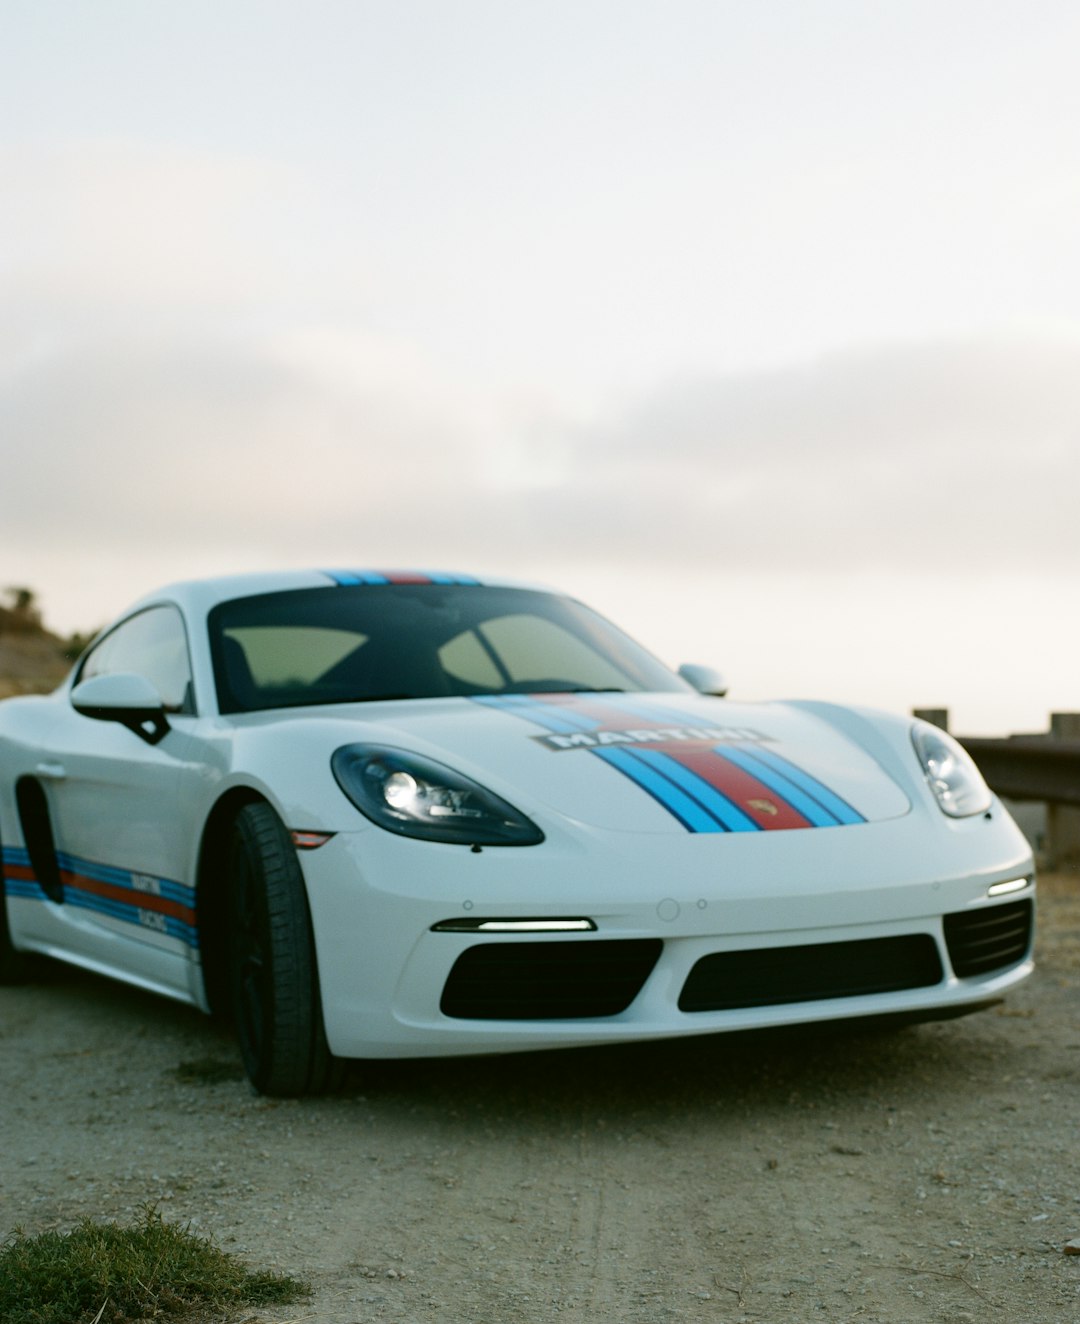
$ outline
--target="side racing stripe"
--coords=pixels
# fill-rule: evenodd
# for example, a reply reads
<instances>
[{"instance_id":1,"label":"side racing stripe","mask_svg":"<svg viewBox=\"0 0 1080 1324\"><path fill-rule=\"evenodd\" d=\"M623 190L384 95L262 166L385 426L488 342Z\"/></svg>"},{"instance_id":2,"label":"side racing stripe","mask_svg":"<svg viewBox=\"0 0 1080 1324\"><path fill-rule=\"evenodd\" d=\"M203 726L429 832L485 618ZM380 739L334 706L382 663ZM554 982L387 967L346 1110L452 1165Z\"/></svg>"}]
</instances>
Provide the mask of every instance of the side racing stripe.
<instances>
[{"instance_id":1,"label":"side racing stripe","mask_svg":"<svg viewBox=\"0 0 1080 1324\"><path fill-rule=\"evenodd\" d=\"M6 896L45 901L47 899L44 891L37 882L31 866L28 853L25 848L5 847L0 855L0 864L2 871L3 890Z\"/></svg>"},{"instance_id":2,"label":"side racing stripe","mask_svg":"<svg viewBox=\"0 0 1080 1324\"><path fill-rule=\"evenodd\" d=\"M195 950L199 946L194 888L185 884L78 858L58 851L57 859L63 891L64 903L176 939ZM11 897L45 902L50 900L35 878L26 848L4 847L2 853L2 872L4 892Z\"/></svg>"}]
</instances>

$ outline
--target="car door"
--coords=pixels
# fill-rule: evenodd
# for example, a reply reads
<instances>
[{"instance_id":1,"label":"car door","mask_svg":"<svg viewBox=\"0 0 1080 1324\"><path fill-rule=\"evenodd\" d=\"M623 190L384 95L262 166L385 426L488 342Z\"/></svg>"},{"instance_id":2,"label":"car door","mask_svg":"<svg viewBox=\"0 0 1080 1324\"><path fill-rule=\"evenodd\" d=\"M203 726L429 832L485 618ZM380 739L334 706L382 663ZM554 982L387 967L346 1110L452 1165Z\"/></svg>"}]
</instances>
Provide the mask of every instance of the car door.
<instances>
[{"instance_id":1,"label":"car door","mask_svg":"<svg viewBox=\"0 0 1080 1324\"><path fill-rule=\"evenodd\" d=\"M126 975L161 991L189 994L196 944L193 879L188 876L193 828L183 820L181 791L191 746L195 707L186 634L180 612L170 604L139 611L97 642L80 667L76 683L102 675L134 672L149 680L161 696L170 726L164 737L154 743L120 722L87 717L71 709L62 738L37 764L38 781L44 793L59 885L41 921L50 931L47 939L91 967Z\"/></svg>"}]
</instances>

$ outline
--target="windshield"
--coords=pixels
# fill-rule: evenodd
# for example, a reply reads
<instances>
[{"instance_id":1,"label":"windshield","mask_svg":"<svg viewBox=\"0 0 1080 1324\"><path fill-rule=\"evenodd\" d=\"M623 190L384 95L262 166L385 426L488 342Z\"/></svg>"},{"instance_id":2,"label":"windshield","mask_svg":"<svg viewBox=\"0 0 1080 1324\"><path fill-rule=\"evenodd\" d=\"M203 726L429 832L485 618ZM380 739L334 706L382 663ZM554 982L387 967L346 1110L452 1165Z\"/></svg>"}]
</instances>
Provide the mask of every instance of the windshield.
<instances>
[{"instance_id":1,"label":"windshield","mask_svg":"<svg viewBox=\"0 0 1080 1324\"><path fill-rule=\"evenodd\" d=\"M210 644L221 713L307 705L381 700L591 690L687 692L687 684L602 618L573 600L538 591L498 587L388 584L293 590L238 599L218 605L209 615Z\"/></svg>"}]
</instances>

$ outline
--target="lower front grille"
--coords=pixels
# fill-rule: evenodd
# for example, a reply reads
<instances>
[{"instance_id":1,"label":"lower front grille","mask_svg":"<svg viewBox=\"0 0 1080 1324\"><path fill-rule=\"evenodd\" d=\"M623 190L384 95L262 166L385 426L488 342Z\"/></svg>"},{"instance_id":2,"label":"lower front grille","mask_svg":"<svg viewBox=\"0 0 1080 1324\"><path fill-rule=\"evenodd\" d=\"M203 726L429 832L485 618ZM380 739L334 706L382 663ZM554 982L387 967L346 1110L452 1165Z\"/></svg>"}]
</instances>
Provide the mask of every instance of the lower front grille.
<instances>
[{"instance_id":1,"label":"lower front grille","mask_svg":"<svg viewBox=\"0 0 1080 1324\"><path fill-rule=\"evenodd\" d=\"M455 1018L525 1020L615 1016L630 1005L654 967L662 949L661 939L631 939L626 940L489 943L468 948L455 962L443 991L440 1006L444 1014Z\"/></svg>"},{"instance_id":2,"label":"lower front grille","mask_svg":"<svg viewBox=\"0 0 1080 1324\"><path fill-rule=\"evenodd\" d=\"M982 907L969 911L944 916L944 930L949 957L955 973L959 978L981 975L1018 963L1026 957L1031 943L1033 915L1033 906L1030 898L1016 903Z\"/></svg>"},{"instance_id":3,"label":"lower front grille","mask_svg":"<svg viewBox=\"0 0 1080 1324\"><path fill-rule=\"evenodd\" d=\"M913 935L717 953L702 957L691 970L679 999L680 1011L695 1012L756 1007L886 993L938 984L945 977L936 943L928 934Z\"/></svg>"}]
</instances>

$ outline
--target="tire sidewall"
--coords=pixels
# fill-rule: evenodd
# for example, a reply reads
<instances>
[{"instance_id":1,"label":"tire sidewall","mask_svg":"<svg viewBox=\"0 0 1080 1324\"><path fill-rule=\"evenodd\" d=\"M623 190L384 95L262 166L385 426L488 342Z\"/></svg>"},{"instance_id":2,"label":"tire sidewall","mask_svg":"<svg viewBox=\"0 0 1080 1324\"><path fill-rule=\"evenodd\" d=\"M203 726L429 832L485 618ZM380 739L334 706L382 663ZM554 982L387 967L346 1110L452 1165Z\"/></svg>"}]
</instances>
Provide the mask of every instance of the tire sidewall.
<instances>
[{"instance_id":1,"label":"tire sidewall","mask_svg":"<svg viewBox=\"0 0 1080 1324\"><path fill-rule=\"evenodd\" d=\"M254 1087L262 1093L286 1097L316 1092L327 1085L329 1058L323 1031L313 934L303 874L288 832L270 805L260 802L246 805L237 816L230 841L227 864L229 933L229 988L234 1021L245 1068Z\"/></svg>"}]
</instances>

